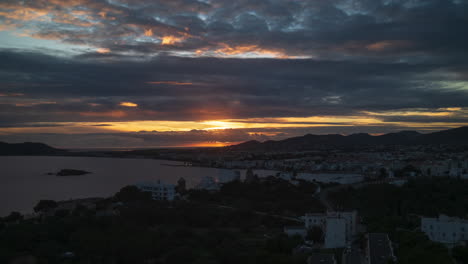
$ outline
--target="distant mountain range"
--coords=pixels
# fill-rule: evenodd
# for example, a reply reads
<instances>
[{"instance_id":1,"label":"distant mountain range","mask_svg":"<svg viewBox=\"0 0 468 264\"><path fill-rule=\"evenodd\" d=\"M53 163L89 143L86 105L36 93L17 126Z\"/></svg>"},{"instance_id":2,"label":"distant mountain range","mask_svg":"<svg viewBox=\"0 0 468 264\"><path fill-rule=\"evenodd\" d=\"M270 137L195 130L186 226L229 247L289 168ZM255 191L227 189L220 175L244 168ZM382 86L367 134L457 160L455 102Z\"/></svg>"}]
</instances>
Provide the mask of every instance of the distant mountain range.
<instances>
[{"instance_id":1,"label":"distant mountain range","mask_svg":"<svg viewBox=\"0 0 468 264\"><path fill-rule=\"evenodd\" d=\"M12 144L8 143L0 142L0 156L3 155L57 155L66 153L67 151L54 148L42 143L35 143L29 142Z\"/></svg>"},{"instance_id":2,"label":"distant mountain range","mask_svg":"<svg viewBox=\"0 0 468 264\"><path fill-rule=\"evenodd\" d=\"M417 145L440 144L447 144L451 145L455 144L464 145L468 145L468 127L462 127L451 129L427 134L423 134L415 131L404 131L377 136L373 136L365 133L354 134L346 136L337 134L321 135L316 135L308 134L303 136L290 138L278 141L267 141L263 142L255 141L249 141L236 145L225 147L231 150L246 151L297 151L310 150L319 148L338 147L347 147L373 145Z\"/></svg>"},{"instance_id":3,"label":"distant mountain range","mask_svg":"<svg viewBox=\"0 0 468 264\"><path fill-rule=\"evenodd\" d=\"M422 134L415 131L404 131L377 136L373 136L365 133L354 134L346 136L337 134L321 135L316 135L308 134L303 136L290 138L278 141L267 141L263 142L255 141L249 141L236 145L225 147L226 150L245 151L300 151L338 147L353 147L379 145L420 145L437 144L460 145L468 145L468 126L426 134ZM29 142L12 144L8 143L0 142L0 156L9 155L70 155L71 153L65 150L54 148L42 143L33 143ZM89 153L80 154L84 156L90 155Z\"/></svg>"}]
</instances>

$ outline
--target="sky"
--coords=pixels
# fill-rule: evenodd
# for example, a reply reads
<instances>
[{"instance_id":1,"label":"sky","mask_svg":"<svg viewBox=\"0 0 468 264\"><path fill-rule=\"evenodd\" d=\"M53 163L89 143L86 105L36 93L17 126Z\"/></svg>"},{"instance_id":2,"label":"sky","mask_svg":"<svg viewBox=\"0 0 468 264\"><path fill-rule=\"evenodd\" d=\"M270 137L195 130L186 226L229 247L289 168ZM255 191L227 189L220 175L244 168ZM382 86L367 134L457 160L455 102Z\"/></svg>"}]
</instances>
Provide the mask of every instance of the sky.
<instances>
[{"instance_id":1,"label":"sky","mask_svg":"<svg viewBox=\"0 0 468 264\"><path fill-rule=\"evenodd\" d=\"M468 0L162 0L1 0L0 5L0 141L13 142L35 141L65 148L130 148L176 146L222 146L249 140L274 140L307 134L349 134L362 132L379 134L403 130L415 130L424 133L468 125Z\"/></svg>"}]
</instances>

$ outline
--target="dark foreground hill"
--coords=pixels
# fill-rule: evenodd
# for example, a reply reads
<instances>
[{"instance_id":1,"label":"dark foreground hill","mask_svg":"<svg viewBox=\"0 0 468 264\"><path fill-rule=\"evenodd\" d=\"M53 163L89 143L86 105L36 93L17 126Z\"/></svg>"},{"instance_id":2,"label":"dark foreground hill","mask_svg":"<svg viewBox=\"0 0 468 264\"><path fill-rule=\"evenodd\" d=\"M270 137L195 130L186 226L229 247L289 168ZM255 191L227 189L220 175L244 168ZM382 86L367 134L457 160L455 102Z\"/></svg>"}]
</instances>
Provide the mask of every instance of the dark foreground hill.
<instances>
[{"instance_id":1,"label":"dark foreground hill","mask_svg":"<svg viewBox=\"0 0 468 264\"><path fill-rule=\"evenodd\" d=\"M67 151L54 148L42 143L35 143L29 142L12 144L8 143L0 142L0 155L54 155L63 154Z\"/></svg>"},{"instance_id":2,"label":"dark foreground hill","mask_svg":"<svg viewBox=\"0 0 468 264\"><path fill-rule=\"evenodd\" d=\"M372 145L421 145L438 144L461 145L468 145L468 127L462 127L426 134L422 134L415 131L403 131L395 133L391 133L378 136L373 136L365 133L355 134L345 136L337 134L321 135L316 135L308 134L304 136L290 138L278 141L267 141L263 142L254 141L250 141L227 147L228 149L242 151L295 151L310 150L318 148L337 147L367 146Z\"/></svg>"}]
</instances>

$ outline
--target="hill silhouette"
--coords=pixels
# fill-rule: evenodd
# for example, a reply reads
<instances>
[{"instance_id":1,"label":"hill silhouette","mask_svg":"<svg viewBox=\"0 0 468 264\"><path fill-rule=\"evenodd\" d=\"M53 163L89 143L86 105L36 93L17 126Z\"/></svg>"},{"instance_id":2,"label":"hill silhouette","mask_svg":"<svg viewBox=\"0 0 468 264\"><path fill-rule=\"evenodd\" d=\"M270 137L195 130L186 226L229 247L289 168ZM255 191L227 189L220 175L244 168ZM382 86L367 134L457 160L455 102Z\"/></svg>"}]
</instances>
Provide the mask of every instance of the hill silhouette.
<instances>
[{"instance_id":1,"label":"hill silhouette","mask_svg":"<svg viewBox=\"0 0 468 264\"><path fill-rule=\"evenodd\" d=\"M337 134L319 135L308 134L303 136L290 138L277 141L267 141L263 142L255 141L249 141L236 145L225 147L231 150L250 151L298 151L309 150L324 147L338 147L376 145L417 145L440 144L468 144L468 127L461 127L459 128L451 129L427 134L423 134L415 131L404 131L375 136L364 133L354 134L346 136Z\"/></svg>"}]
</instances>

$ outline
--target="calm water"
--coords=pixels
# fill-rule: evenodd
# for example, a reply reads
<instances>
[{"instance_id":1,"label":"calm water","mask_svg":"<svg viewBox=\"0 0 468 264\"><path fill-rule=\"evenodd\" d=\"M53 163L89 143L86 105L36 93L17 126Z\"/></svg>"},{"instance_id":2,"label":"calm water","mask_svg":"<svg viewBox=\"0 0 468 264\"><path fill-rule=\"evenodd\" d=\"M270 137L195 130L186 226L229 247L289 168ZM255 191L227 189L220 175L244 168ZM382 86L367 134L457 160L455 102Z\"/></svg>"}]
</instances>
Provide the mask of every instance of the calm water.
<instances>
[{"instance_id":1,"label":"calm water","mask_svg":"<svg viewBox=\"0 0 468 264\"><path fill-rule=\"evenodd\" d=\"M19 211L25 213L31 212L35 204L41 199L64 200L78 198L111 196L124 186L143 181L160 179L168 183L176 183L180 177L184 177L189 188L197 184L203 176L209 176L216 177L219 173L218 169L210 168L165 166L161 164L181 164L177 162L146 159L129 159L107 158L81 157L39 157L8 156L0 158L0 216L8 215L11 211ZM92 172L91 175L59 177L45 174L49 172L55 172L65 168L83 170Z\"/></svg>"}]
</instances>

